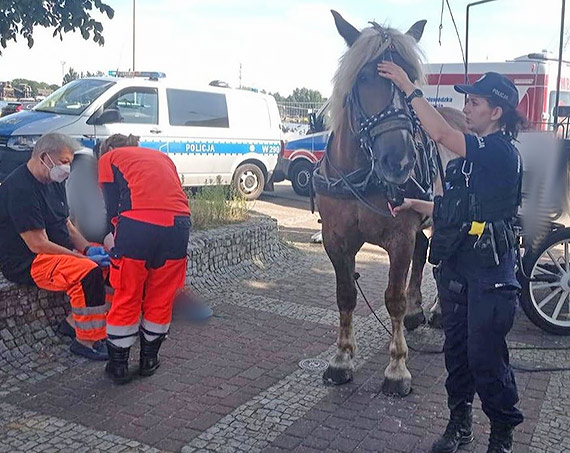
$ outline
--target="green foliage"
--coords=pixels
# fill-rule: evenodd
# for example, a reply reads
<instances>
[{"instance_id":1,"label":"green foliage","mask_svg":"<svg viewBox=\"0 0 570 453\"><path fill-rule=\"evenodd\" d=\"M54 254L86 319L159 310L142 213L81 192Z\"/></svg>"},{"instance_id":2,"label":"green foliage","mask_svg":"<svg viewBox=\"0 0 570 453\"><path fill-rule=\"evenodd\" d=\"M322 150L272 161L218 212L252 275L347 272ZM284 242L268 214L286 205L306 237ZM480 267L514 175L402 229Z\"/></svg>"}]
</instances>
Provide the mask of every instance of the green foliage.
<instances>
[{"instance_id":1,"label":"green foliage","mask_svg":"<svg viewBox=\"0 0 570 453\"><path fill-rule=\"evenodd\" d=\"M302 103L321 103L327 101L318 90L314 90L303 87L294 89L293 93L286 97L282 96L279 92L274 93L270 93L275 99L279 103L287 102Z\"/></svg>"},{"instance_id":2,"label":"green foliage","mask_svg":"<svg viewBox=\"0 0 570 453\"><path fill-rule=\"evenodd\" d=\"M323 101L323 97L319 91L306 88L296 88L293 92L286 100L292 102L314 102L314 103Z\"/></svg>"},{"instance_id":3,"label":"green foliage","mask_svg":"<svg viewBox=\"0 0 570 453\"><path fill-rule=\"evenodd\" d=\"M65 85L79 78L80 77L78 73L72 68L70 67L68 72L65 74L63 78L62 85Z\"/></svg>"},{"instance_id":4,"label":"green foliage","mask_svg":"<svg viewBox=\"0 0 570 453\"><path fill-rule=\"evenodd\" d=\"M12 86L29 85L31 89L33 98L37 96L40 89L49 89L53 91L60 87L57 85L53 85L43 82L38 82L33 80L18 78L11 80Z\"/></svg>"},{"instance_id":5,"label":"green foliage","mask_svg":"<svg viewBox=\"0 0 570 453\"><path fill-rule=\"evenodd\" d=\"M54 28L53 37L59 36L63 40L63 33L79 30L85 40L92 38L94 42L104 46L103 25L92 17L92 12L96 9L112 20L115 11L101 0L0 0L0 45L5 49L10 40L16 41L19 34L27 40L28 47L32 47L34 43L33 36L34 27L39 26L50 28Z\"/></svg>"},{"instance_id":6,"label":"green foliage","mask_svg":"<svg viewBox=\"0 0 570 453\"><path fill-rule=\"evenodd\" d=\"M209 229L223 225L245 221L249 216L248 208L246 200L236 195L230 186L216 185L209 184L194 190L187 188L185 190L188 196L190 207L192 214L192 224L194 229L199 230Z\"/></svg>"}]
</instances>

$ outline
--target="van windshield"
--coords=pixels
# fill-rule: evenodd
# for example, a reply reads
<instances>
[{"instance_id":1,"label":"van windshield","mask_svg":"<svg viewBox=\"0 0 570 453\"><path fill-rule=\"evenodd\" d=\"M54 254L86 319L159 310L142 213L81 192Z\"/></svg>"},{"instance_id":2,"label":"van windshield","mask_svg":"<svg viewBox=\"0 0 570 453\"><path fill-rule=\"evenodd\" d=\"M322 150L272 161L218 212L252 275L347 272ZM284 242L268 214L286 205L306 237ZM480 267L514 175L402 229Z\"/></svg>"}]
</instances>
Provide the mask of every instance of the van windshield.
<instances>
[{"instance_id":1,"label":"van windshield","mask_svg":"<svg viewBox=\"0 0 570 453\"><path fill-rule=\"evenodd\" d=\"M88 107L103 93L111 87L116 82L111 81L91 79L79 79L65 85L57 90L35 107L34 110L59 114L75 115L79 115Z\"/></svg>"}]
</instances>

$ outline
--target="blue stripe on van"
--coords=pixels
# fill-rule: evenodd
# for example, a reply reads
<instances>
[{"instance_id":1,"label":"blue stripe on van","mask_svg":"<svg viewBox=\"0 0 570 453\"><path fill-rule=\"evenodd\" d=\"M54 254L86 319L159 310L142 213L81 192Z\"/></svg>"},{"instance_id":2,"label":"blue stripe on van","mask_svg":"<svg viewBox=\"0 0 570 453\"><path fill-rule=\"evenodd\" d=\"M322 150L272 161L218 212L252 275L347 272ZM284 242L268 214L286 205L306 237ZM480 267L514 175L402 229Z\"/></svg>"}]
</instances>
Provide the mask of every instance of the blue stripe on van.
<instances>
[{"instance_id":1,"label":"blue stripe on van","mask_svg":"<svg viewBox=\"0 0 570 453\"><path fill-rule=\"evenodd\" d=\"M208 141L174 141L170 142L160 141L140 141L141 146L159 150L166 153L175 154L201 155L218 154L244 154L253 153L265 155L276 155L280 152L281 146L279 141L251 142L230 142ZM94 140L85 138L80 141L85 147L94 148Z\"/></svg>"}]
</instances>

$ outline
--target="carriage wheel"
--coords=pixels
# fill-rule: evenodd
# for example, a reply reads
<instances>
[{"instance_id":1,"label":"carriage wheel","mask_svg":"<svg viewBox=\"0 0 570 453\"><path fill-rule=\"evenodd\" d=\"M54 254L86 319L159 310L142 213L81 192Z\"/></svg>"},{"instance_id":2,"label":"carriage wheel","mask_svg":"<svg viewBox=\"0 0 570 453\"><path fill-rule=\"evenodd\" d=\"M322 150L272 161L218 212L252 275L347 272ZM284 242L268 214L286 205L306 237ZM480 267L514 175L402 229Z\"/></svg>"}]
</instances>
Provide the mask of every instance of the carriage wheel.
<instances>
[{"instance_id":1,"label":"carriage wheel","mask_svg":"<svg viewBox=\"0 0 570 453\"><path fill-rule=\"evenodd\" d=\"M523 266L529 279L523 281L523 288L521 300L521 305L526 314L535 325L548 332L560 335L570 335L570 228L564 228L548 235L538 249L525 255L523 259Z\"/></svg>"}]
</instances>

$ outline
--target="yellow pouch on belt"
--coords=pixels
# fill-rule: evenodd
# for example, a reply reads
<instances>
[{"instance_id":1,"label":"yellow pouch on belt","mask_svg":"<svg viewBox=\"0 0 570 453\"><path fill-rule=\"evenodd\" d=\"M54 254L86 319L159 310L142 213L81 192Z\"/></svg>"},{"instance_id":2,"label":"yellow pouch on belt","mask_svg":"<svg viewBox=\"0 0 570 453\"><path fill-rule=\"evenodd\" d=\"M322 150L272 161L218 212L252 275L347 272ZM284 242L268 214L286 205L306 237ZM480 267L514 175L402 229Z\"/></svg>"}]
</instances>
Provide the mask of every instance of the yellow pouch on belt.
<instances>
[{"instance_id":1,"label":"yellow pouch on belt","mask_svg":"<svg viewBox=\"0 0 570 453\"><path fill-rule=\"evenodd\" d=\"M472 221L471 224L470 230L468 231L468 235L476 236L480 236L479 237L483 234L486 223L487 222L480 222Z\"/></svg>"}]
</instances>

